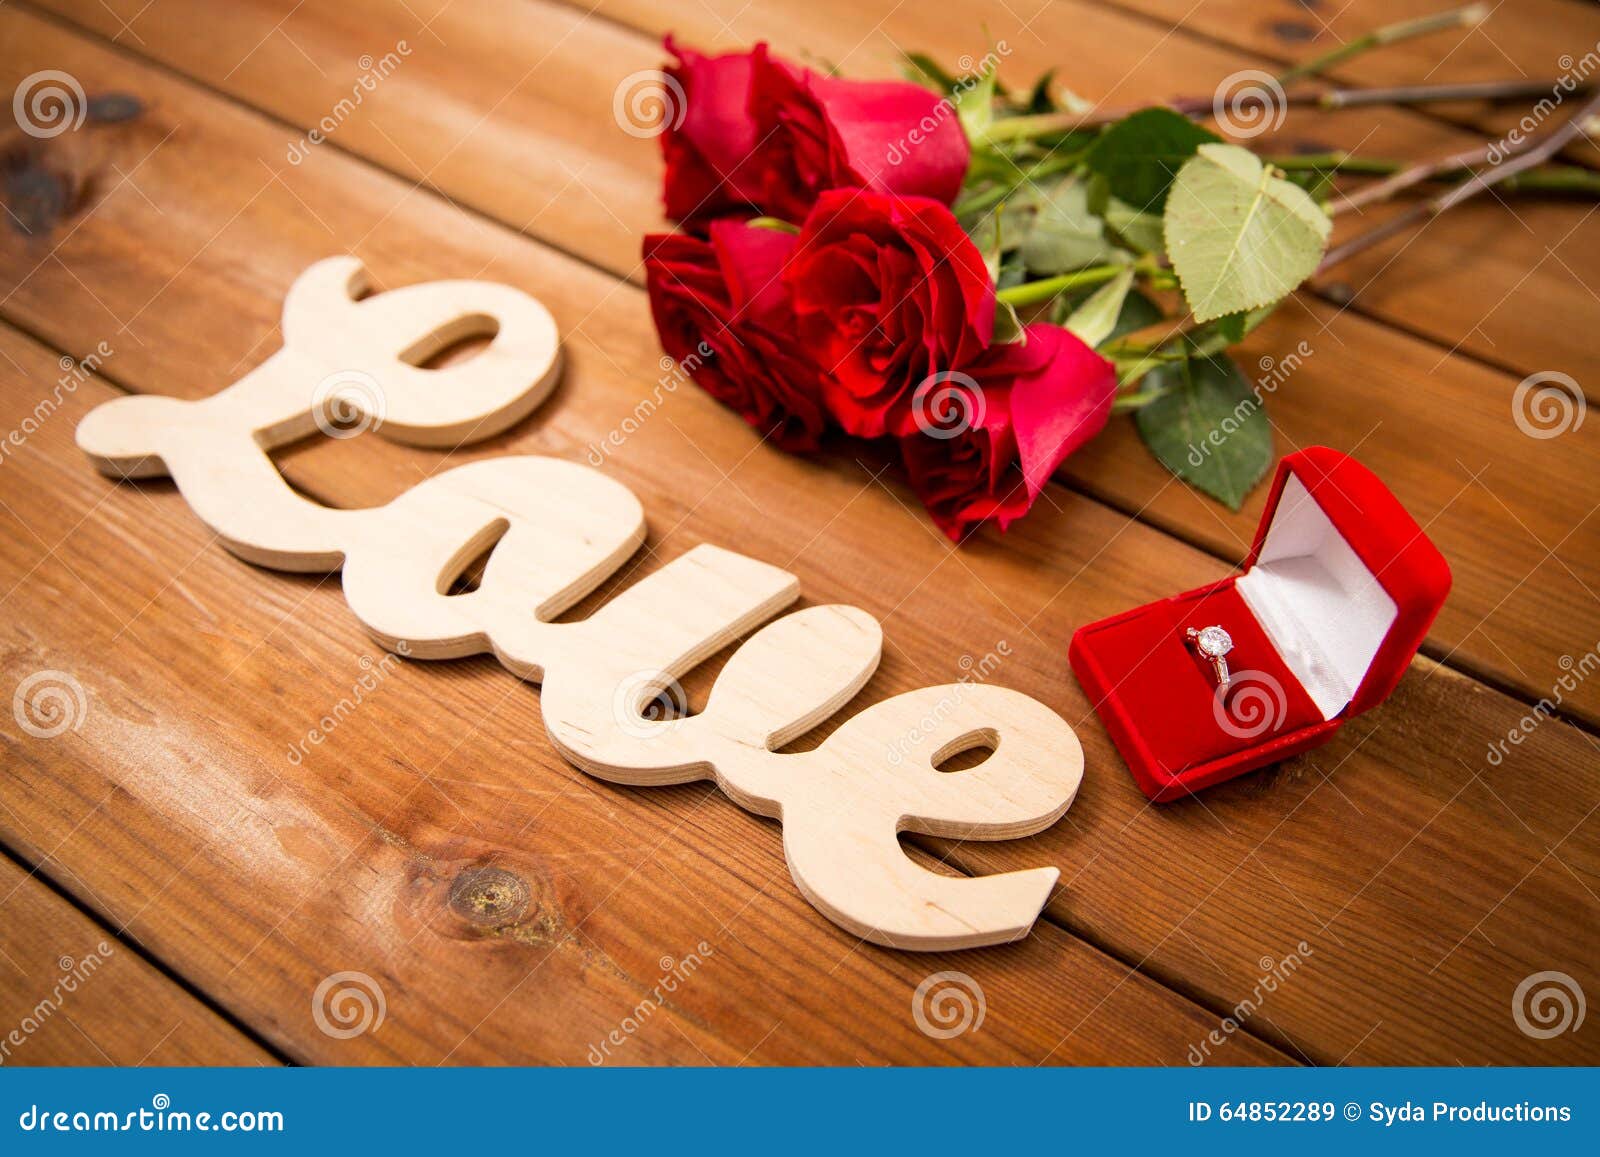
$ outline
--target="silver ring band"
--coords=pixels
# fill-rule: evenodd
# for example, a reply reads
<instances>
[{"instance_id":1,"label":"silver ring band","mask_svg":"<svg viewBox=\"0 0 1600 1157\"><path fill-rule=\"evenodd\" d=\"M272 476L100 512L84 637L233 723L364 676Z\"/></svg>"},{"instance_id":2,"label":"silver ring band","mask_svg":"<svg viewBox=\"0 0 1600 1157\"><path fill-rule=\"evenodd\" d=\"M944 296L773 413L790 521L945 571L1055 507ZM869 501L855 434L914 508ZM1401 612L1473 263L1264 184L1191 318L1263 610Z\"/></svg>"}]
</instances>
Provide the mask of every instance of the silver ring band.
<instances>
[{"instance_id":1,"label":"silver ring band","mask_svg":"<svg viewBox=\"0 0 1600 1157\"><path fill-rule=\"evenodd\" d=\"M1228 632L1220 626L1214 625L1198 629L1191 627L1185 631L1185 642L1212 663L1219 689L1228 687L1230 680L1230 674L1226 656L1233 648L1233 642Z\"/></svg>"}]
</instances>

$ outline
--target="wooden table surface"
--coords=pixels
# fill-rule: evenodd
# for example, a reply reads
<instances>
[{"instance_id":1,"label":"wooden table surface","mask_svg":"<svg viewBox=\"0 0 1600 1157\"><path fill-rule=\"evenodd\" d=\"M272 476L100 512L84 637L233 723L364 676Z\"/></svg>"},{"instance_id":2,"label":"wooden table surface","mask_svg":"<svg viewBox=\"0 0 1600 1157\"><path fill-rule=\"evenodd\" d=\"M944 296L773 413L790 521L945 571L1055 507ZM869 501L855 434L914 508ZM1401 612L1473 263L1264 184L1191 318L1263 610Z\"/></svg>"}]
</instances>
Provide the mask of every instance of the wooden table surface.
<instances>
[{"instance_id":1,"label":"wooden table surface","mask_svg":"<svg viewBox=\"0 0 1600 1157\"><path fill-rule=\"evenodd\" d=\"M356 253L385 287L458 276L504 281L542 298L560 323L569 356L563 385L533 418L453 455L364 438L308 441L276 457L295 488L331 506L380 504L446 465L515 452L580 460L655 387L661 357L640 286L639 236L659 224L657 143L620 130L611 110L621 80L660 63L665 29L703 47L771 43L862 77L891 74L899 44L951 61L1003 39L1019 84L1053 63L1075 92L1117 104L1211 89L1222 76L1308 57L1376 24L1439 7L1433 0L1005 0L1001 4L754 0L326 0L30 0L0 5L0 92L47 68L75 77L89 97L132 95L138 115L42 139L8 137L0 228L0 540L4 693L47 671L85 693L72 729L41 739L0 718L0 1058L7 1063L584 1063L616 1031L608 1063L1592 1064L1600 1061L1596 1023L1546 1037L1512 1008L1519 984L1548 971L1600 996L1600 484L1600 420L1535 439L1513 420L1518 383L1545 371L1600 389L1600 222L1591 203L1489 196L1351 264L1335 283L1303 291L1246 342L1244 362L1312 350L1270 401L1278 453L1320 442L1353 452L1388 482L1452 562L1456 589L1393 700L1350 723L1329 747L1181 803L1147 806L1066 666L1067 640L1082 623L1227 574L1248 547L1265 488L1237 515L1167 477L1119 418L1012 532L953 549L917 509L901 479L838 454L807 462L760 446L746 425L694 389L677 390L605 463L645 504L652 548L636 575L711 541L791 569L810 603L851 602L884 620L886 658L857 704L957 677L990 651L1007 654L994 680L1037 696L1077 726L1088 758L1079 801L1055 828L1027 840L977 845L909 837L907 855L959 874L1057 864L1062 882L1032 936L1007 947L928 956L863 945L812 910L790 884L776 824L747 815L706 785L632 791L584 777L545 741L536 697L490 659L390 665L378 689L301 761L288 752L381 656L328 579L259 571L223 551L167 482L117 485L96 474L72 443L84 412L124 390L197 398L219 390L278 348L280 299L298 272L323 255ZM1600 10L1571 0L1505 0L1487 25L1362 56L1334 74L1352 83L1557 76L1600 43ZM1433 155L1506 129L1514 113L1443 107L1290 116L1283 145ZM912 1010L918 984L941 970L965 973L983 1023L949 1040L923 1033ZM316 1002L343 972L383 994L383 1022L353 1036L329 1031ZM338 114L364 71L393 52L399 67ZM290 147L327 116L335 127L296 164ZM692 956L694 974L658 1002L657 985ZM93 955L98 970L63 996L58 981ZM1489 745L1515 727L1529 733L1496 764ZM1553 714L1534 709L1566 675L1574 685ZM79 385L63 367L94 354L99 371ZM699 704L720 658L689 682Z\"/></svg>"}]
</instances>

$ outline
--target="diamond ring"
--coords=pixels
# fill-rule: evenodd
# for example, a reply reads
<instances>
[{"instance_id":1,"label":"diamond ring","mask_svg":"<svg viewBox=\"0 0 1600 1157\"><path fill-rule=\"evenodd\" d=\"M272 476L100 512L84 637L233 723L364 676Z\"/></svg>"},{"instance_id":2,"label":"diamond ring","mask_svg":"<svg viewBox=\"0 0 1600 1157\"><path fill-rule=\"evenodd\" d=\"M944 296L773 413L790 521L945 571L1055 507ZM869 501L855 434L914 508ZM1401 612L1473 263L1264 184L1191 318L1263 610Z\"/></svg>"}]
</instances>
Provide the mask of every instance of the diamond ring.
<instances>
[{"instance_id":1,"label":"diamond ring","mask_svg":"<svg viewBox=\"0 0 1600 1157\"><path fill-rule=\"evenodd\" d=\"M1196 649L1199 654L1212 661L1220 689L1229 686L1230 676L1226 655L1233 649L1233 642L1228 632L1220 626L1212 625L1202 629L1188 628L1185 635L1186 641Z\"/></svg>"}]
</instances>

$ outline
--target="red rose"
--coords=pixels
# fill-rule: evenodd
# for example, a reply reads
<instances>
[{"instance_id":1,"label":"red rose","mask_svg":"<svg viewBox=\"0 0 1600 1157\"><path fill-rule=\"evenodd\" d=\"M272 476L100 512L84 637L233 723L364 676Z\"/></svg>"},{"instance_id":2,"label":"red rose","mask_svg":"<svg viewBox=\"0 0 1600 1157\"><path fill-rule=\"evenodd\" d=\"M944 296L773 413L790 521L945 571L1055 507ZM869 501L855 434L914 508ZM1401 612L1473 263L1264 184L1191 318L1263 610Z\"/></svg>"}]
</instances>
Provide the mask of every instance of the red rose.
<instances>
[{"instance_id":1,"label":"red rose","mask_svg":"<svg viewBox=\"0 0 1600 1157\"><path fill-rule=\"evenodd\" d=\"M1027 327L1025 343L993 345L983 358L965 370L945 373L918 391L913 408L917 431L901 439L901 453L914 491L945 534L958 543L974 526L995 518L1003 529L1028 510L1062 461L1104 427L1116 389L1115 368L1066 329L1041 322Z\"/></svg>"},{"instance_id":2,"label":"red rose","mask_svg":"<svg viewBox=\"0 0 1600 1157\"><path fill-rule=\"evenodd\" d=\"M937 370L966 366L986 349L994 333L995 290L982 255L944 205L928 198L903 198L851 190L824 193L806 220L786 275L802 337L825 374L822 384L829 411L846 431L863 437L911 433L910 397L917 385Z\"/></svg>"},{"instance_id":3,"label":"red rose","mask_svg":"<svg viewBox=\"0 0 1600 1157\"><path fill-rule=\"evenodd\" d=\"M793 340L794 322L789 296L779 273L795 246L795 236L726 220L712 223L707 240L683 234L646 236L644 248L646 280L653 318L664 350L707 391L786 451L815 450L824 424L817 370Z\"/></svg>"},{"instance_id":4,"label":"red rose","mask_svg":"<svg viewBox=\"0 0 1600 1157\"><path fill-rule=\"evenodd\" d=\"M667 217L678 220L710 216L757 201L762 180L750 156L756 141L756 124L748 109L753 54L746 52L710 57L677 46L669 35L664 42L667 50L677 57L677 64L666 66L668 92L663 98L665 130L661 137L665 168L663 195Z\"/></svg>"},{"instance_id":5,"label":"red rose","mask_svg":"<svg viewBox=\"0 0 1600 1157\"><path fill-rule=\"evenodd\" d=\"M910 83L853 81L829 77L777 60L759 43L752 52L707 56L679 46L668 36L664 46L677 60L666 68L669 92L663 97L666 128L661 137L666 169L663 192L667 217L677 220L705 219L745 206L799 222L822 191L844 187L930 197L949 204L960 191L971 152L951 102Z\"/></svg>"},{"instance_id":6,"label":"red rose","mask_svg":"<svg viewBox=\"0 0 1600 1157\"><path fill-rule=\"evenodd\" d=\"M833 189L858 188L907 196L926 196L950 205L959 192L970 160L970 147L951 102L926 89L907 82L853 81L827 76L774 59L762 43L754 48L749 107L755 121L755 167L762 179L761 206L765 212L799 223L820 193Z\"/></svg>"}]
</instances>

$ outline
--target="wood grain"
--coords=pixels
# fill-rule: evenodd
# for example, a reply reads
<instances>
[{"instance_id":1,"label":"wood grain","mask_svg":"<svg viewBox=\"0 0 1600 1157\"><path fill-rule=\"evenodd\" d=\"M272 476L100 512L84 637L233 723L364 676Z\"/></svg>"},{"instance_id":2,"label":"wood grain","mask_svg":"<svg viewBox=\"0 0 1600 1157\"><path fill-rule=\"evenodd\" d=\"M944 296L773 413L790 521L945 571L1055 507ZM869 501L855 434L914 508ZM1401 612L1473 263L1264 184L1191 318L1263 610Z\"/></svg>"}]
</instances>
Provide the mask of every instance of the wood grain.
<instances>
[{"instance_id":1,"label":"wood grain","mask_svg":"<svg viewBox=\"0 0 1600 1157\"><path fill-rule=\"evenodd\" d=\"M927 872L908 861L897 839L905 831L971 840L1020 838L1052 826L1068 808L1082 779L1082 753L1073 730L1048 708L1014 691L951 684L918 689L860 713L813 752L779 755L775 750L838 712L876 671L883 647L879 623L859 608L833 604L786 613L801 591L792 573L725 548L703 545L579 622L553 622L629 561L646 539L645 512L632 492L588 466L530 454L489 459L430 476L384 506L348 511L318 504L289 488L269 453L310 436L364 432L409 445L448 447L498 433L535 409L556 383L560 350L553 320L537 301L503 284L457 280L424 283L358 299L368 275L354 258L328 258L300 273L284 301L284 347L226 389L194 401L137 395L113 399L79 421L74 440L103 474L121 482L169 476L201 522L234 554L265 568L299 574L338 572L349 609L384 647L399 657L440 660L492 653L511 674L539 685L544 733L561 755L595 778L641 788L713 781L735 804L783 823L784 854L799 893L853 936L898 949L941 951L1012 942L1026 937L1060 875L1049 866L974 881ZM486 348L445 368L414 367L401 351L438 347L467 321L495 332ZM707 658L737 644L704 710L689 718L678 680ZM951 777L938 768L947 758L982 746L989 752L981 766ZM493 549L474 590L450 593L469 561ZM348 406L357 428L342 431L330 417Z\"/></svg>"},{"instance_id":2,"label":"wood grain","mask_svg":"<svg viewBox=\"0 0 1600 1157\"><path fill-rule=\"evenodd\" d=\"M267 172L279 135L257 116L62 36L51 54L101 85L136 91L161 113L127 129L134 164L178 122L182 127L135 174L145 197L120 189L62 227L56 258L19 245L3 255L24 282L4 303L9 317L63 349L84 353L111 334L110 371L133 389L207 396L273 348L280 296L303 266L348 240L386 286L455 275L507 281L545 300L568 339L569 374L543 411L480 449L439 458L366 439L312 444L284 458L291 484L338 506L383 503L438 466L514 451L592 460L643 496L655 549L640 574L702 541L728 542L797 573L809 599L859 604L884 621L888 651L864 701L971 672L1038 697L1078 726L1087 758L1083 791L1062 826L1006 849L1021 861L1062 865L1065 883L1050 912L1080 936L953 958L990 994L1044 1002L1059 1050L1040 1049L1038 1036L958 1040L959 1056L1183 1056L1192 1019L1147 1022L1155 975L1225 1016L1305 940L1305 982L1280 988L1215 1059L1255 1057L1251 1029L1312 1060L1550 1062L1594 1057L1583 1035L1536 1042L1515 1029L1508 994L1526 974L1557 967L1585 978L1595 953L1593 740L1559 721L1545 721L1500 769L1485 765L1486 745L1523 717L1524 706L1448 669L1421 662L1394 699L1315 756L1176 808L1147 808L1065 668L1066 638L1082 622L1219 577L1222 564L1093 500L1057 487L1013 534L955 552L930 528L891 474L877 480L840 454L809 462L765 451L740 421L696 392L649 385L662 371L641 293L324 148L293 172ZM94 490L75 501L100 508L74 535L112 526L171 538L155 557L118 553L116 621L145 607L133 627L172 667L140 673L139 704L168 704L230 669L201 732L180 713L160 720L188 745L222 733L250 742L255 761L180 752L214 771L219 810L266 793L311 871L261 839L196 885L180 879L151 914L197 984L227 988L245 1020L308 1056L435 1056L442 1030L494 1012L454 1057L569 1056L656 977L654 962L730 920L745 946L714 991L693 987L684 1000L706 1026L693 1040L710 1058L735 1060L771 1030L754 1059L935 1056L905 1015L917 979L894 954L850 946L767 881L782 870L774 833L688 788L646 798L604 788L576 794L538 735L529 698L483 661L397 673L385 706L411 721L462 716L482 725L452 754L453 731L398 752L377 743L379 715L362 714L309 771L283 767L276 755L341 690L364 641L333 595L217 559L169 492L130 496ZM504 938L471 959L416 934L463 872L505 862L519 879L553 880L551 918L591 954L610 956L625 978L605 985L574 963L539 973L544 1004L494 1003L528 968ZM299 1010L332 956L407 981L404 1029L337 1049L279 1010ZM223 875L287 916L235 992L229 972L251 933L186 941ZM119 809L102 838L162 884L182 862L162 863L177 799ZM629 1057L680 1058L691 1050L658 1020L659 1035ZM481 977L462 1009L440 1009L435 985ZM1094 967L1084 939L1127 961L1120 986ZM204 655L176 647L201 612L216 633ZM701 704L716 663L687 680L692 704ZM128 678L120 663L100 658L94 685ZM549 811L530 820L525 791L548 792ZM90 485L51 455L60 485ZM963 844L950 859L975 866L986 850ZM30 567L44 547L12 543ZM321 881L350 846L355 862Z\"/></svg>"},{"instance_id":3,"label":"wood grain","mask_svg":"<svg viewBox=\"0 0 1600 1157\"><path fill-rule=\"evenodd\" d=\"M854 75L891 75L902 47L916 47L946 61L982 57L992 41L1004 39L1011 50L1001 69L1015 83L1029 83L1047 68L1058 67L1058 82L1090 99L1116 105L1166 99L1178 90L1207 92L1232 73L1261 63L1180 28L1167 30L1090 0L1021 0L999 16L977 0L959 0L933 25L912 5L895 6L887 15L840 0L797 8L777 0L711 0L668 18L649 0L602 0L598 10L658 37L670 27L692 42L731 48L761 38L801 49ZM1588 260L1600 254L1600 221L1591 216L1589 204L1490 199L1428 222L1425 228L1340 266L1324 285L1350 308L1522 375L1555 367L1583 380L1592 377L1593 351L1575 335L1600 315L1600 289ZM1280 130L1252 142L1286 152L1342 148L1377 156L1434 156L1468 148L1482 139L1405 109L1368 109L1337 113L1291 112ZM1387 208L1339 221L1334 243L1386 217ZM1581 328L1563 335L1563 324Z\"/></svg>"},{"instance_id":4,"label":"wood grain","mask_svg":"<svg viewBox=\"0 0 1600 1157\"><path fill-rule=\"evenodd\" d=\"M877 9L839 0L798 7L775 0L709 0L668 11L652 0L606 0L594 10L542 0L491 0L471 6L362 0L299 4L284 0L248 0L218 9L199 0L42 0L48 8L138 54L150 56L287 122L278 158L325 116L333 119L329 140L516 228L629 277L637 276L639 235L660 225L657 148L646 127L621 128L616 109L624 79L660 66L659 36L669 28L705 47L737 48L764 37L791 55L827 62L854 76L896 75L899 46L921 48L946 61L982 56L992 40L1005 42L1004 75L1019 84L1056 65L1061 83L1087 96L1117 104L1171 97L1176 88L1203 91L1260 59L1086 0L1018 0L999 12L975 0L957 0L933 23L913 4ZM1356 293L1355 309L1522 375L1555 368L1594 388L1593 354L1583 336L1597 315L1600 226L1580 204L1518 199L1504 206L1487 197L1342 267L1337 293ZM1334 114L1294 113L1272 143L1284 151L1346 147L1377 155L1423 156L1466 148L1474 136L1408 110L1363 110ZM404 41L411 51L370 93L357 90L363 60L381 59ZM1377 212L1342 224L1346 232L1382 218Z\"/></svg>"},{"instance_id":5,"label":"wood grain","mask_svg":"<svg viewBox=\"0 0 1600 1157\"><path fill-rule=\"evenodd\" d=\"M1600 16L1591 5L1567 0L1511 0L1489 6L1489 19L1473 28L1459 28L1396 43L1336 65L1326 75L1343 83L1365 86L1424 83L1437 84L1503 79L1555 81L1567 72L1592 73L1596 63L1581 64L1583 57L1600 46ZM1108 6L1151 16L1167 29L1173 26L1287 64L1311 59L1378 27L1463 6L1444 0L1359 0L1332 6L1290 0L1098 0ZM1430 112L1494 136L1505 133L1536 101L1496 108L1473 104L1432 106ZM1573 158L1593 164L1597 156L1592 144L1579 144Z\"/></svg>"},{"instance_id":6,"label":"wood grain","mask_svg":"<svg viewBox=\"0 0 1600 1157\"><path fill-rule=\"evenodd\" d=\"M541 735L536 694L487 658L447 665L402 662L374 648L331 583L260 572L224 553L167 483L123 487L84 471L71 429L112 391L92 380L69 392L5 465L3 567L14 583L2 647L7 671L62 670L84 689L81 726L50 739L9 735L4 838L30 859L60 864L73 891L298 1062L593 1063L591 1047L615 1063L1020 1063L1138 1059L1177 1064L1214 1023L1202 1010L1050 925L1025 942L981 956L916 956L877 949L831 926L790 889L777 830L698 786L627 792L590 781L566 765ZM967 969L986 995L985 1029L944 1042L918 1030L911 997L926 975L947 968ZM370 1032L332 1036L316 1017L318 985L352 971L385 996L385 1016ZM0 406L11 422L30 413L56 358L9 330L0 332ZM1253 1038L1231 1060L1283 1060ZM346 459L338 472L353 483L365 472ZM1071 1025L1085 1031L1050 1052Z\"/></svg>"},{"instance_id":7,"label":"wood grain","mask_svg":"<svg viewBox=\"0 0 1600 1157\"><path fill-rule=\"evenodd\" d=\"M1457 587L1428 649L1534 701L1550 693L1562 656L1582 654L1600 638L1600 541L1594 533L1595 489L1587 482L1600 431L1592 422L1560 438L1540 441L1521 434L1512 409L1516 380L1304 296L1296 296L1243 349L1267 393L1279 452L1319 443L1350 451L1372 466L1431 529L1457 573ZM52 158L105 188L98 208L10 301L13 316L54 314L60 293L82 302L97 326L115 328L163 291L164 277L142 279L109 314L107 290L88 292L77 281L104 231L176 227L143 199L144 172L172 174L185 156L206 165L205 150L222 147L244 188L215 187L209 223L198 223L180 250L180 262L218 233L219 256L230 254L228 220L250 195L300 197L301 177L334 149L324 144L300 167L282 163L282 129L256 122L250 150L231 149L221 141L197 147L181 138L182 116L156 108L142 121L114 133L74 134L50 142ZM1263 488L1237 516L1175 480L1139 445L1129 418L1121 417L1068 468L1075 485L1229 560L1242 558L1258 519ZM100 66L110 58L71 33L19 15L14 40L33 39L45 54L83 70L86 84L108 88L149 74ZM632 322L625 338L607 315L583 307L564 316L565 329L593 331L597 356L644 368L640 383L661 377L653 336ZM403 117L385 127L378 101L431 60L420 48L333 135L342 146L357 132L432 138L425 126ZM336 233L320 212L302 207L295 227L304 231L311 257L362 239L382 211L350 233ZM507 237L477 215L451 210L441 227L465 237ZM1580 687L1564 709L1592 724L1600 720L1600 681ZM1438 453L1416 454L1419 432L1449 427L1451 434ZM505 176L496 166L481 166L462 175L462 182L493 181ZM529 135L513 156L535 162L547 149ZM386 208L404 198L407 184L378 183ZM649 150L634 165L654 181L659 165ZM608 305L638 300L614 285L602 295ZM276 321L272 308L252 301L253 316L269 327ZM631 363L615 351L619 340L641 356ZM222 380L194 378L193 389L216 389ZM497 185L485 184L482 203L493 205ZM1574 369L1578 382L1600 382L1600 376ZM1566 305L1581 304L1581 294L1562 290ZM418 262L415 279L437 276ZM472 94L463 90L449 106L462 106ZM34 55L13 64L20 77ZM624 191L605 189L608 201Z\"/></svg>"},{"instance_id":8,"label":"wood grain","mask_svg":"<svg viewBox=\"0 0 1600 1157\"><path fill-rule=\"evenodd\" d=\"M8 857L0 857L0 1036L5 1065L171 1066L176 1065L270 1065L278 1062L267 1052L146 961L107 928L93 921Z\"/></svg>"}]
</instances>

